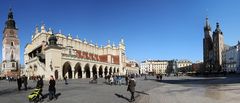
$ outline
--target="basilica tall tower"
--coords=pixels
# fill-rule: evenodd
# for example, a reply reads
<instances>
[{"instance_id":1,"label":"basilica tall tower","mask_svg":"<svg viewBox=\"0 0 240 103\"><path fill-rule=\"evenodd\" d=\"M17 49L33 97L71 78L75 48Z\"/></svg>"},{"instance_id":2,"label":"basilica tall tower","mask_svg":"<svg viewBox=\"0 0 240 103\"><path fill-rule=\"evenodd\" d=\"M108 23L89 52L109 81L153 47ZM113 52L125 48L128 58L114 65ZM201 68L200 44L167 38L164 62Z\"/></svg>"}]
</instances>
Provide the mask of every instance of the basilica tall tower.
<instances>
[{"instance_id":1,"label":"basilica tall tower","mask_svg":"<svg viewBox=\"0 0 240 103\"><path fill-rule=\"evenodd\" d=\"M13 19L13 14L12 9L10 9L8 15L8 19L5 23L5 26L3 31L2 50L2 67L3 73L7 76L15 76L19 73L20 65L19 66L20 58L20 42L18 36L18 29L16 28L16 24L14 18Z\"/></svg>"},{"instance_id":2,"label":"basilica tall tower","mask_svg":"<svg viewBox=\"0 0 240 103\"><path fill-rule=\"evenodd\" d=\"M204 27L204 31L203 46L203 53L204 59L203 57L204 62L204 66L205 70L203 71L211 71L211 70L213 66L213 41L211 35L211 29L210 25L208 21L208 18L206 18L206 22Z\"/></svg>"}]
</instances>

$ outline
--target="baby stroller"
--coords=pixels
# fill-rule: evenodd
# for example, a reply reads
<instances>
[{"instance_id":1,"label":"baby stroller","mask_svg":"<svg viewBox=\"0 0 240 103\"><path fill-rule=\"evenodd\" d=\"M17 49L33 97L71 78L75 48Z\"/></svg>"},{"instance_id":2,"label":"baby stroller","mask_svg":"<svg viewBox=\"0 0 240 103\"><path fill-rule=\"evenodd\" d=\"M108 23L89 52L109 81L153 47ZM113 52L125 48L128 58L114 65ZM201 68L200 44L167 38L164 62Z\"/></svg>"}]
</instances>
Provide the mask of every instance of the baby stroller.
<instances>
[{"instance_id":1,"label":"baby stroller","mask_svg":"<svg viewBox=\"0 0 240 103\"><path fill-rule=\"evenodd\" d=\"M39 99L40 95L40 89L34 89L34 91L30 94L28 96L29 102L31 102L38 103L36 102L40 101L40 97Z\"/></svg>"}]
</instances>

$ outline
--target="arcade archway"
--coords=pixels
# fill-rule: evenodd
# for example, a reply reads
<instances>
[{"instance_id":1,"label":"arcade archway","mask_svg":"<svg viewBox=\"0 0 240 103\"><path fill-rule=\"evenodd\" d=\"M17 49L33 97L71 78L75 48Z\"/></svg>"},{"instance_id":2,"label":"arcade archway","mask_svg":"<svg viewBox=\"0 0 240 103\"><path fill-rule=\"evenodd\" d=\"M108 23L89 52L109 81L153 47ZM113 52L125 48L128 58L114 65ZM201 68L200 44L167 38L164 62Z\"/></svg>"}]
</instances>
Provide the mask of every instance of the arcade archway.
<instances>
[{"instance_id":1,"label":"arcade archway","mask_svg":"<svg viewBox=\"0 0 240 103\"><path fill-rule=\"evenodd\" d=\"M80 63L77 63L75 66L74 71L75 69L74 73L76 78L82 78L82 69L80 65Z\"/></svg>"},{"instance_id":2,"label":"arcade archway","mask_svg":"<svg viewBox=\"0 0 240 103\"><path fill-rule=\"evenodd\" d=\"M62 71L63 74L62 75L63 77L66 76L70 79L72 79L72 70L69 62L65 62L63 66L63 70L62 68L63 72Z\"/></svg>"},{"instance_id":3,"label":"arcade archway","mask_svg":"<svg viewBox=\"0 0 240 103\"><path fill-rule=\"evenodd\" d=\"M110 67L109 71L109 75L112 75L112 67Z\"/></svg>"},{"instance_id":4,"label":"arcade archway","mask_svg":"<svg viewBox=\"0 0 240 103\"><path fill-rule=\"evenodd\" d=\"M108 69L107 68L109 67L106 66L104 70L104 75L107 76L108 75L107 72L108 74Z\"/></svg>"},{"instance_id":5,"label":"arcade archway","mask_svg":"<svg viewBox=\"0 0 240 103\"><path fill-rule=\"evenodd\" d=\"M103 70L101 65L99 68L99 77L101 77L102 79L103 75Z\"/></svg>"},{"instance_id":6,"label":"arcade archway","mask_svg":"<svg viewBox=\"0 0 240 103\"><path fill-rule=\"evenodd\" d=\"M95 64L92 68L93 77L95 75L97 75L97 69Z\"/></svg>"},{"instance_id":7,"label":"arcade archway","mask_svg":"<svg viewBox=\"0 0 240 103\"><path fill-rule=\"evenodd\" d=\"M86 64L84 68L84 70L86 74L86 78L90 78L91 75L90 70L89 64Z\"/></svg>"}]
</instances>

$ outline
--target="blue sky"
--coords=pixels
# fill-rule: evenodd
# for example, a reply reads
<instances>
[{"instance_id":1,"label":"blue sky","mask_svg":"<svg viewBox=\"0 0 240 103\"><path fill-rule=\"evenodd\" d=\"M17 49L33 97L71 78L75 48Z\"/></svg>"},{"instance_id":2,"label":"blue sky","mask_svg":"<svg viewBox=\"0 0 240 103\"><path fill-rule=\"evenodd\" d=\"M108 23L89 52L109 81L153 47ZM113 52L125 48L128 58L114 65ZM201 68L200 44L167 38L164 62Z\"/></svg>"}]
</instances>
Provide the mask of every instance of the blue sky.
<instances>
[{"instance_id":1,"label":"blue sky","mask_svg":"<svg viewBox=\"0 0 240 103\"><path fill-rule=\"evenodd\" d=\"M238 0L37 0L0 0L0 29L3 31L5 21L7 20L7 15L10 7L12 7L14 12L14 17L18 27L21 45L21 63L23 63L24 46L31 41L31 36L33 33L36 25L41 25L42 21L47 27L51 27L56 32L58 32L60 28L63 34L72 34L75 38L77 34L82 39L86 38L88 42L90 40L100 45L106 45L108 40L110 40L116 44L120 41L120 38L124 38L126 43L126 53L129 58L141 61L147 59L188 59L193 61L202 60L203 48L202 49L203 29L205 18L208 15L212 29L215 30L216 22L220 22L220 26L224 34L224 40L227 45L235 45L240 38L240 1ZM2 39L2 31L0 37Z\"/></svg>"}]
</instances>

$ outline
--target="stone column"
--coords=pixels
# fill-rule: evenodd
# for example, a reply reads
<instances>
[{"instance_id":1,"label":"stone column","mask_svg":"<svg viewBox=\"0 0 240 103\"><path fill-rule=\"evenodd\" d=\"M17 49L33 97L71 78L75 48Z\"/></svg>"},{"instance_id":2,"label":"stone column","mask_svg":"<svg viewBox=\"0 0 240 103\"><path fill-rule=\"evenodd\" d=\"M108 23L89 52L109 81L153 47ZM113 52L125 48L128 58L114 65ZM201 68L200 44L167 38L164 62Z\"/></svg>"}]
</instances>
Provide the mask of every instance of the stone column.
<instances>
[{"instance_id":1,"label":"stone column","mask_svg":"<svg viewBox=\"0 0 240 103\"><path fill-rule=\"evenodd\" d=\"M94 77L93 76L93 72L91 70L90 72L90 78Z\"/></svg>"},{"instance_id":2,"label":"stone column","mask_svg":"<svg viewBox=\"0 0 240 103\"><path fill-rule=\"evenodd\" d=\"M82 73L82 78L86 78L86 74L83 70Z\"/></svg>"},{"instance_id":3,"label":"stone column","mask_svg":"<svg viewBox=\"0 0 240 103\"><path fill-rule=\"evenodd\" d=\"M109 75L109 71L108 69L106 74Z\"/></svg>"},{"instance_id":4,"label":"stone column","mask_svg":"<svg viewBox=\"0 0 240 103\"><path fill-rule=\"evenodd\" d=\"M75 77L75 79L78 79L78 72L76 72Z\"/></svg>"},{"instance_id":5,"label":"stone column","mask_svg":"<svg viewBox=\"0 0 240 103\"><path fill-rule=\"evenodd\" d=\"M74 70L72 70L72 79L75 79L74 74Z\"/></svg>"},{"instance_id":6,"label":"stone column","mask_svg":"<svg viewBox=\"0 0 240 103\"><path fill-rule=\"evenodd\" d=\"M99 78L100 77L99 72L98 70L97 72L97 77Z\"/></svg>"}]
</instances>

